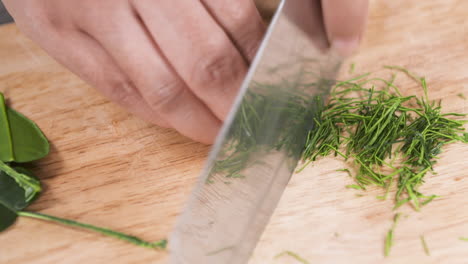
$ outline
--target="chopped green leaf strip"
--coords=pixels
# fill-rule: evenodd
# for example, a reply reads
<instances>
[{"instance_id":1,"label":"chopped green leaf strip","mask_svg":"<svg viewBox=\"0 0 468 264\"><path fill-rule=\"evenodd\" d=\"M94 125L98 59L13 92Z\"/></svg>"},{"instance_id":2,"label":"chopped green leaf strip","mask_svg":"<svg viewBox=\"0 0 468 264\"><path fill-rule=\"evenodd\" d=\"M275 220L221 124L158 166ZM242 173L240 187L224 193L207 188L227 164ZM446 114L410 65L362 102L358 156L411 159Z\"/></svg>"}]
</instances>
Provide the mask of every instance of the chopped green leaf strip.
<instances>
[{"instance_id":1,"label":"chopped green leaf strip","mask_svg":"<svg viewBox=\"0 0 468 264\"><path fill-rule=\"evenodd\" d=\"M359 190L363 190L363 187L362 187L358 185L353 184L351 185L346 185L345 187L347 188Z\"/></svg>"},{"instance_id":2,"label":"chopped green leaf strip","mask_svg":"<svg viewBox=\"0 0 468 264\"><path fill-rule=\"evenodd\" d=\"M430 196L426 199L426 200L421 203L421 206L424 206L430 203L431 202L435 199L441 197L436 195L432 195Z\"/></svg>"},{"instance_id":3,"label":"chopped green leaf strip","mask_svg":"<svg viewBox=\"0 0 468 264\"><path fill-rule=\"evenodd\" d=\"M335 171L340 172L345 172L352 178L353 177L351 171L350 170L345 168L346 169L339 169Z\"/></svg>"},{"instance_id":4,"label":"chopped green leaf strip","mask_svg":"<svg viewBox=\"0 0 468 264\"><path fill-rule=\"evenodd\" d=\"M405 198L407 199L398 200L395 205L393 209L394 210L398 209L398 208L407 203L410 201L410 198Z\"/></svg>"},{"instance_id":5,"label":"chopped green leaf strip","mask_svg":"<svg viewBox=\"0 0 468 264\"><path fill-rule=\"evenodd\" d=\"M429 256L430 256L430 252L427 244L425 239L423 235L421 235L420 238L422 246L426 255Z\"/></svg>"},{"instance_id":6,"label":"chopped green leaf strip","mask_svg":"<svg viewBox=\"0 0 468 264\"><path fill-rule=\"evenodd\" d=\"M384 255L385 257L389 256L391 249L394 243L394 239L393 237L395 228L398 223L401 216L401 215L402 214L398 213L396 214L395 214L393 223L391 228L387 233L385 240L384 247Z\"/></svg>"},{"instance_id":7,"label":"chopped green leaf strip","mask_svg":"<svg viewBox=\"0 0 468 264\"><path fill-rule=\"evenodd\" d=\"M351 63L350 66L349 70L349 74L353 74L355 70L355 63Z\"/></svg>"},{"instance_id":8,"label":"chopped green leaf strip","mask_svg":"<svg viewBox=\"0 0 468 264\"><path fill-rule=\"evenodd\" d=\"M219 254L219 253L231 250L235 248L235 246L228 246L226 247L222 247L224 248L217 249L213 251L206 253L206 256L213 256Z\"/></svg>"},{"instance_id":9,"label":"chopped green leaf strip","mask_svg":"<svg viewBox=\"0 0 468 264\"><path fill-rule=\"evenodd\" d=\"M393 230L389 230L387 233L385 240L384 251L384 256L387 257L389 256L391 248L393 245Z\"/></svg>"},{"instance_id":10,"label":"chopped green leaf strip","mask_svg":"<svg viewBox=\"0 0 468 264\"><path fill-rule=\"evenodd\" d=\"M293 258L300 263L305 264L310 264L309 262L297 254L291 251L285 251L275 256L275 258L279 258L285 256L289 256Z\"/></svg>"}]
</instances>

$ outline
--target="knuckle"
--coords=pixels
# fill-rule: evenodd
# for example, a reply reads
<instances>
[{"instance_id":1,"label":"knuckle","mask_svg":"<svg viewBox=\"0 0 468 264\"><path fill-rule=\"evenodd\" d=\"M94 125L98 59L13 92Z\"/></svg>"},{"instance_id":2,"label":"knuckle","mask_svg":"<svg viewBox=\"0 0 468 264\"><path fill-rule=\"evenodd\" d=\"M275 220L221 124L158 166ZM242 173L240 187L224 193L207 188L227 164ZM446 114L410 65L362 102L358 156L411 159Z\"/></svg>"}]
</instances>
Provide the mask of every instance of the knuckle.
<instances>
[{"instance_id":1,"label":"knuckle","mask_svg":"<svg viewBox=\"0 0 468 264\"><path fill-rule=\"evenodd\" d=\"M70 20L69 17L63 15L61 11L58 7L49 7L47 4L41 3L43 1L31 1L32 4L25 9L26 15L31 21L34 21L33 26L35 27L36 31L40 32L41 28L45 27L47 28L60 29L69 27Z\"/></svg>"},{"instance_id":2,"label":"knuckle","mask_svg":"<svg viewBox=\"0 0 468 264\"><path fill-rule=\"evenodd\" d=\"M13 16L16 24L21 31L34 40L37 38L46 38L47 34L57 32L64 31L75 28L71 18L68 14L56 6L51 6L41 1L31 1L19 11L15 9L13 12Z\"/></svg>"},{"instance_id":3,"label":"knuckle","mask_svg":"<svg viewBox=\"0 0 468 264\"><path fill-rule=\"evenodd\" d=\"M39 1L32 1L31 3L22 8L22 10L18 10L14 9L10 11L15 20L16 24L24 34L25 32L29 37L34 31L41 32L37 30L42 27L43 28L50 28L52 25L50 16L48 16L44 9L42 4L38 3Z\"/></svg>"},{"instance_id":4,"label":"knuckle","mask_svg":"<svg viewBox=\"0 0 468 264\"><path fill-rule=\"evenodd\" d=\"M148 8L146 7L150 6L154 5L154 0L130 0L129 3L133 6L137 8ZM96 0L92 0L94 1Z\"/></svg>"},{"instance_id":5,"label":"knuckle","mask_svg":"<svg viewBox=\"0 0 468 264\"><path fill-rule=\"evenodd\" d=\"M128 106L135 102L137 95L135 90L132 85L130 81L117 79L108 79L101 85L98 84L98 86L102 87L104 94L114 101L124 106Z\"/></svg>"},{"instance_id":6,"label":"knuckle","mask_svg":"<svg viewBox=\"0 0 468 264\"><path fill-rule=\"evenodd\" d=\"M140 117L149 122L159 125L159 126L168 128L170 126L166 120L160 115L156 112L151 111L151 108L149 112L146 104L141 105L141 101L142 99L132 82L127 79L109 77L106 79L97 80L96 84L98 89L106 96L113 101L117 103L123 107L128 109L131 113L135 114Z\"/></svg>"},{"instance_id":7,"label":"knuckle","mask_svg":"<svg viewBox=\"0 0 468 264\"><path fill-rule=\"evenodd\" d=\"M249 61L249 64L253 59L254 57L257 52L262 40L263 36L263 32L260 28L255 30L250 30L244 31L240 33L239 41L238 45L242 47L242 50L244 54Z\"/></svg>"},{"instance_id":8,"label":"knuckle","mask_svg":"<svg viewBox=\"0 0 468 264\"><path fill-rule=\"evenodd\" d=\"M86 29L92 32L100 33L100 34L113 32L113 29L122 27L122 14L125 10L124 2L120 1L116 1L113 4L112 1L97 1L87 0L79 6L80 10L74 17L75 23L80 25ZM106 10L104 17L102 11Z\"/></svg>"},{"instance_id":9,"label":"knuckle","mask_svg":"<svg viewBox=\"0 0 468 264\"><path fill-rule=\"evenodd\" d=\"M157 112L164 115L169 113L173 111L177 107L177 99L181 97L186 90L183 83L181 81L172 79L173 80L160 81L157 87L154 88L145 94L145 99L151 108Z\"/></svg>"},{"instance_id":10,"label":"knuckle","mask_svg":"<svg viewBox=\"0 0 468 264\"><path fill-rule=\"evenodd\" d=\"M202 56L196 61L192 74L191 82L200 87L205 87L218 86L227 83L231 81L237 77L239 73L240 64L235 55L229 52L222 48L214 48L211 52Z\"/></svg>"},{"instance_id":11,"label":"knuckle","mask_svg":"<svg viewBox=\"0 0 468 264\"><path fill-rule=\"evenodd\" d=\"M250 61L255 54L263 37L266 27L259 14L257 10L248 10L241 15L238 16L232 30L235 37L236 44L240 47L242 51L244 56L246 56Z\"/></svg>"},{"instance_id":12,"label":"knuckle","mask_svg":"<svg viewBox=\"0 0 468 264\"><path fill-rule=\"evenodd\" d=\"M46 11L44 7L44 4L39 1L33 1L27 5L23 8L23 12L25 16L31 19L42 21L40 20L46 20Z\"/></svg>"},{"instance_id":13,"label":"knuckle","mask_svg":"<svg viewBox=\"0 0 468 264\"><path fill-rule=\"evenodd\" d=\"M251 0L238 0L236 1L229 1L229 4L227 8L229 8L229 13L228 11L230 21L232 22L234 27L241 28L239 27L244 27L249 24L249 22L256 16L252 16L256 13L258 14L258 12L255 5L253 4Z\"/></svg>"},{"instance_id":14,"label":"knuckle","mask_svg":"<svg viewBox=\"0 0 468 264\"><path fill-rule=\"evenodd\" d=\"M255 2L251 0L238 0L234 1L230 0L202 0L209 8L223 15L223 20L228 21L230 26L244 25L242 26L248 25L248 21L250 21L252 17L251 16L253 10L258 13Z\"/></svg>"}]
</instances>

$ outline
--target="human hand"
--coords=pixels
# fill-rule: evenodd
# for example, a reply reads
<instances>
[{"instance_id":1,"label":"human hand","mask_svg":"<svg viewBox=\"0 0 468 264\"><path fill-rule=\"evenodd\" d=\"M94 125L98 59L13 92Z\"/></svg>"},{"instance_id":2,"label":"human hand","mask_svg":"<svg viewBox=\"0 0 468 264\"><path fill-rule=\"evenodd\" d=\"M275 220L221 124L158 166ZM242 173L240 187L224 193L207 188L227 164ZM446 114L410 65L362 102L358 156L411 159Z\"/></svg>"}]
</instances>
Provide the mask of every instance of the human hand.
<instances>
[{"instance_id":1,"label":"human hand","mask_svg":"<svg viewBox=\"0 0 468 264\"><path fill-rule=\"evenodd\" d=\"M15 20L19 28L57 60L111 99L144 119L164 127L170 127L195 140L206 143L213 141L235 97L249 65L263 36L265 26L252 0L205 0L201 1L179 0L80 0L43 0L39 1L17 0L6 0L5 4Z\"/></svg>"},{"instance_id":2,"label":"human hand","mask_svg":"<svg viewBox=\"0 0 468 264\"><path fill-rule=\"evenodd\" d=\"M16 0L3 0L21 30L61 63L113 100L137 115L155 124L176 129L182 134L200 142L212 143L236 95L265 31L265 26L252 0L205 0L201 1L145 0L46 0L38 1ZM328 36L336 48L347 53L356 46L365 21L368 0L322 0Z\"/></svg>"}]
</instances>

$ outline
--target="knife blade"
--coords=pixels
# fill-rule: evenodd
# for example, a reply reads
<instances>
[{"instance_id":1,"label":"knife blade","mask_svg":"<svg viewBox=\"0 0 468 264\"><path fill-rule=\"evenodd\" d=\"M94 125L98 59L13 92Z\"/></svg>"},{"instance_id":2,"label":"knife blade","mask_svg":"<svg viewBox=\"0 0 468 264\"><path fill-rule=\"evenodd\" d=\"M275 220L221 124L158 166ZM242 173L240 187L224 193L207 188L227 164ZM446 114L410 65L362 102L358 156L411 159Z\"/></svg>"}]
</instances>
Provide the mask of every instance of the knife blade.
<instances>
[{"instance_id":1,"label":"knife blade","mask_svg":"<svg viewBox=\"0 0 468 264\"><path fill-rule=\"evenodd\" d=\"M278 8L226 121L212 149L204 170L200 176L198 182L169 239L170 264L246 264L277 204L301 156L308 134L314 123L313 119L320 111L324 98L329 91L342 59L329 49L323 23L320 1L306 0L282 0Z\"/></svg>"}]
</instances>

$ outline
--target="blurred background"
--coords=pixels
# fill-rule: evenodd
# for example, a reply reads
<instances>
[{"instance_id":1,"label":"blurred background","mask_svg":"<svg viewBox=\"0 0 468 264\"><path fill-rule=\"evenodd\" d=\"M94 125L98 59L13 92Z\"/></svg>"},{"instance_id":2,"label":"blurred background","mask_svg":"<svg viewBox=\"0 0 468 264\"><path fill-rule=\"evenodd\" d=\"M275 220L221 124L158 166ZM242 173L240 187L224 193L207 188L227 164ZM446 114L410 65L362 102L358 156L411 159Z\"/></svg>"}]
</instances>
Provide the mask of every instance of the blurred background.
<instances>
[{"instance_id":1,"label":"blurred background","mask_svg":"<svg viewBox=\"0 0 468 264\"><path fill-rule=\"evenodd\" d=\"M6 10L1 0L0 1L0 24L8 23L13 21L12 19Z\"/></svg>"}]
</instances>

